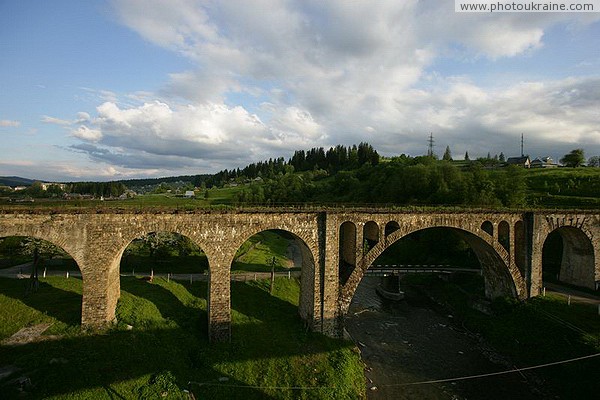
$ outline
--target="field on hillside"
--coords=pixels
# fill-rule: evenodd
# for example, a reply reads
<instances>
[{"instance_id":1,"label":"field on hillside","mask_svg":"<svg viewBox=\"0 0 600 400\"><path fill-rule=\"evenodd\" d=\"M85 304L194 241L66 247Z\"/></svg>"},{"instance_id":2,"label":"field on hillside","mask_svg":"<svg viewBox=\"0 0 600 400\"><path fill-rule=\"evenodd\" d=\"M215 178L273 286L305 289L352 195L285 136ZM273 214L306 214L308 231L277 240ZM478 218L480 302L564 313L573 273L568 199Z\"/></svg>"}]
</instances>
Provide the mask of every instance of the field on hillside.
<instances>
[{"instance_id":1,"label":"field on hillside","mask_svg":"<svg viewBox=\"0 0 600 400\"><path fill-rule=\"evenodd\" d=\"M528 189L528 200L531 205L550 208L600 208L600 168L556 168L552 169L532 169L527 171L526 178Z\"/></svg>"}]
</instances>

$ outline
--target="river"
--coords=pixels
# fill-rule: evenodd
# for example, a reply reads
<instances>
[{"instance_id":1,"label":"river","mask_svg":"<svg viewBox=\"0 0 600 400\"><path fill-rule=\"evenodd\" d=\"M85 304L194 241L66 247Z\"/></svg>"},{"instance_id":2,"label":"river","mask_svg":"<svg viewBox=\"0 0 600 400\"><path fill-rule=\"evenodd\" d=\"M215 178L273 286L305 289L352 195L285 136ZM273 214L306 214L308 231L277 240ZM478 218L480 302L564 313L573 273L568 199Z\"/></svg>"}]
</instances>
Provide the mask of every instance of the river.
<instances>
[{"instance_id":1,"label":"river","mask_svg":"<svg viewBox=\"0 0 600 400\"><path fill-rule=\"evenodd\" d=\"M422 383L428 381L485 374L510 369L506 362L474 335L464 330L459 322L438 307L418 291L406 287L406 299L399 302L391 302L380 298L374 290L381 278L366 276L362 281L355 295L345 322L346 329L360 349L362 359L366 366L365 373L368 399L534 399L548 398L548 394L543 395L536 391L530 383L534 377L530 375L525 376L517 372L505 375L437 383Z\"/></svg>"}]
</instances>

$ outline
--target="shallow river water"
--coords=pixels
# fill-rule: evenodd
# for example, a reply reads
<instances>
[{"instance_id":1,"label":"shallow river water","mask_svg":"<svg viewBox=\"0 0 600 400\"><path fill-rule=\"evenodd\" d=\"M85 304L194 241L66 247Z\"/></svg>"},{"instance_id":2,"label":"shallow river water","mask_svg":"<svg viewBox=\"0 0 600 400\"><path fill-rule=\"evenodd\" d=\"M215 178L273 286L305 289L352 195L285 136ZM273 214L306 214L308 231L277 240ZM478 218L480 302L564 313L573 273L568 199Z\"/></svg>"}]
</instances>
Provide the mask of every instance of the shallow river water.
<instances>
[{"instance_id":1,"label":"shallow river water","mask_svg":"<svg viewBox=\"0 0 600 400\"><path fill-rule=\"evenodd\" d=\"M531 383L533 376L525 376L517 372L505 375L436 383L426 383L430 381L485 374L510 369L510 365L503 364L485 344L464 330L460 324L417 291L408 290L405 300L394 302L381 299L374 290L381 280L377 277L365 277L357 290L345 322L346 329L361 350L361 356L366 366L365 373L368 399L537 399L548 398L548 394L540 395ZM494 363L490 359L499 361Z\"/></svg>"}]
</instances>

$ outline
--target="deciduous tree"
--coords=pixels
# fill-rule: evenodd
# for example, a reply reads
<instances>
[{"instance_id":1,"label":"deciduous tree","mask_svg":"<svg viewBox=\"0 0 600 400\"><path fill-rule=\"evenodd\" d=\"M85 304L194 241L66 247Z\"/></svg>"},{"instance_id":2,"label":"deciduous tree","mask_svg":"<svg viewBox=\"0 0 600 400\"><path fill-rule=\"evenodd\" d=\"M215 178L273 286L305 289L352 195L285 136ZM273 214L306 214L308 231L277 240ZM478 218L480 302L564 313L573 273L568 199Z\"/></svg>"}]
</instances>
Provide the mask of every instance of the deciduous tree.
<instances>
[{"instance_id":1,"label":"deciduous tree","mask_svg":"<svg viewBox=\"0 0 600 400\"><path fill-rule=\"evenodd\" d=\"M569 153L563 156L560 160L561 163L568 167L577 167L581 166L585 162L584 151L583 149L574 149Z\"/></svg>"}]
</instances>

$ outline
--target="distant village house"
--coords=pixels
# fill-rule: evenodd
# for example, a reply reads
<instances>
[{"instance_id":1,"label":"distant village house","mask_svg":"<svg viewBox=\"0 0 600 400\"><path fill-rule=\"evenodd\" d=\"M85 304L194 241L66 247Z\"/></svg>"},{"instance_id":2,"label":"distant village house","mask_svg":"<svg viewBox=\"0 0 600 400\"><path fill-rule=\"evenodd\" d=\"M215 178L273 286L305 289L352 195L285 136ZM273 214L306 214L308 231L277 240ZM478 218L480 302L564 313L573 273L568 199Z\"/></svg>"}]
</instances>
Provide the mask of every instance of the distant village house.
<instances>
[{"instance_id":1,"label":"distant village house","mask_svg":"<svg viewBox=\"0 0 600 400\"><path fill-rule=\"evenodd\" d=\"M541 157L543 158L538 158L534 159L531 163L531 168L553 168L558 167L558 164L554 163L553 159L549 157Z\"/></svg>"},{"instance_id":2,"label":"distant village house","mask_svg":"<svg viewBox=\"0 0 600 400\"><path fill-rule=\"evenodd\" d=\"M526 168L531 168L531 161L529 157L527 156L522 156L520 157L512 157L508 158L506 162L507 162L508 165L515 165L520 166Z\"/></svg>"}]
</instances>

